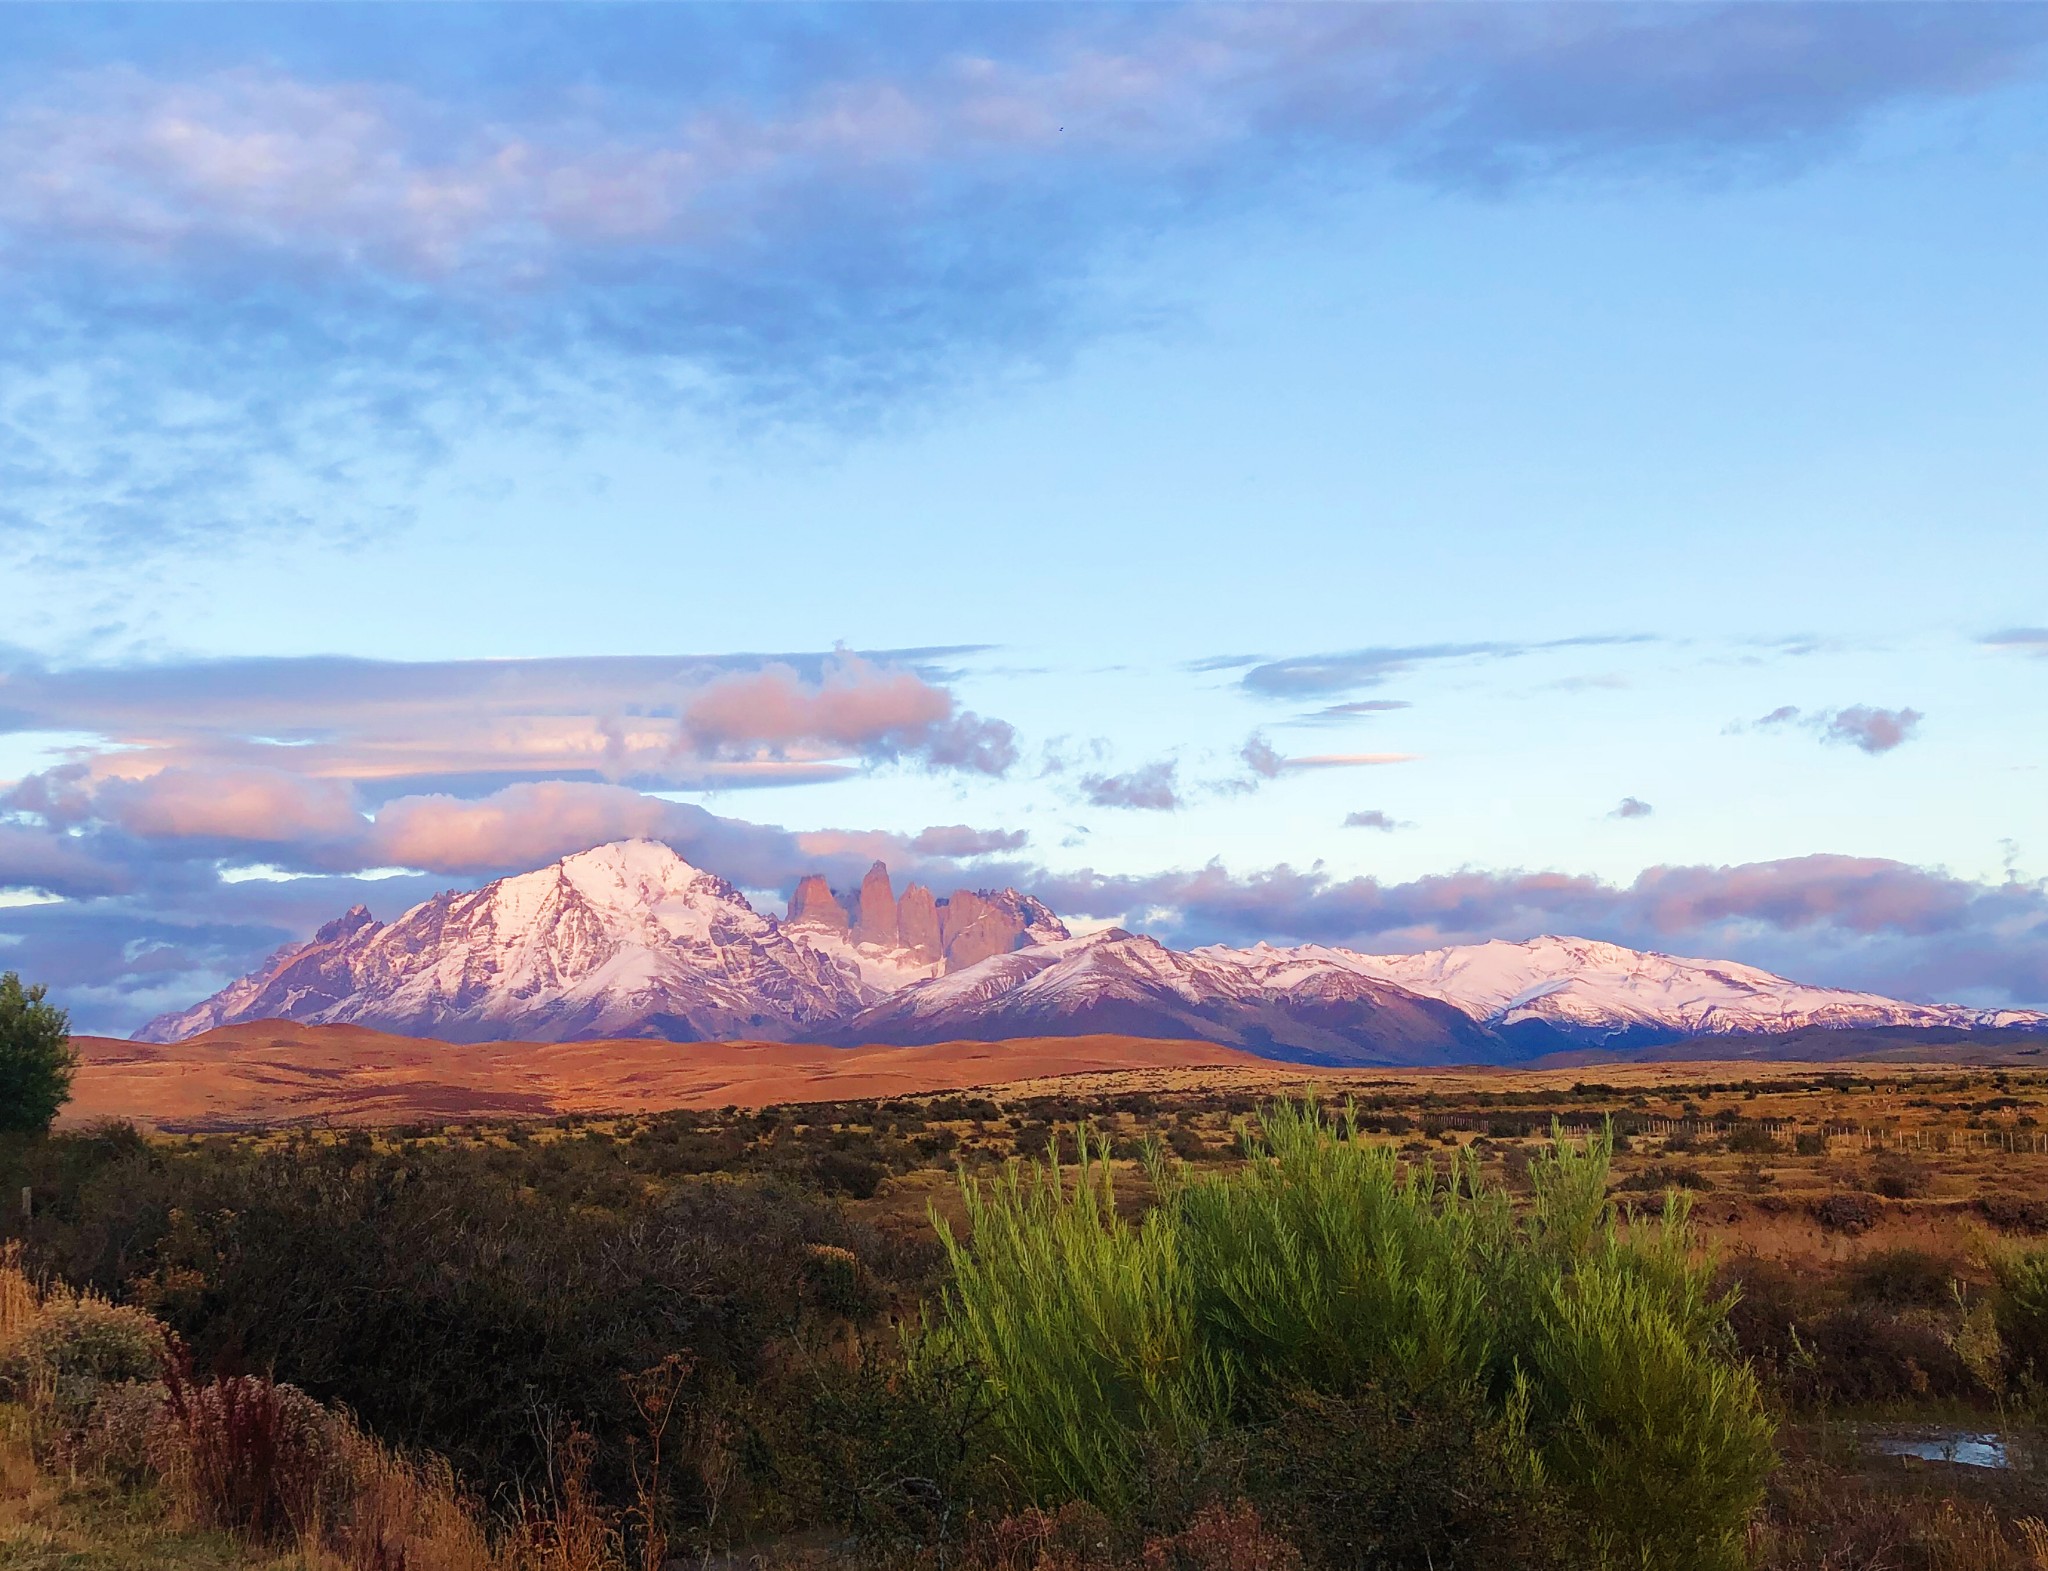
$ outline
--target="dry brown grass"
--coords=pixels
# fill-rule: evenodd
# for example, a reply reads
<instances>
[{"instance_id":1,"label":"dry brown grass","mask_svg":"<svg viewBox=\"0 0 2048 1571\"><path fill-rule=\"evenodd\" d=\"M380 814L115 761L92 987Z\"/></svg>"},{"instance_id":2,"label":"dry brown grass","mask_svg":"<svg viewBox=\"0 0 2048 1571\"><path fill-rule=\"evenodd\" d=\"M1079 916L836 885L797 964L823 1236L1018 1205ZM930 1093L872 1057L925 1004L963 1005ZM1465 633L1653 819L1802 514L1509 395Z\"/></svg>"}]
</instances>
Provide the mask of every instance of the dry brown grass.
<instances>
[{"instance_id":1,"label":"dry brown grass","mask_svg":"<svg viewBox=\"0 0 2048 1571\"><path fill-rule=\"evenodd\" d=\"M16 1239L0 1246L0 1350L7 1348L26 1330L40 1312L41 1296L23 1268L21 1243Z\"/></svg>"}]
</instances>

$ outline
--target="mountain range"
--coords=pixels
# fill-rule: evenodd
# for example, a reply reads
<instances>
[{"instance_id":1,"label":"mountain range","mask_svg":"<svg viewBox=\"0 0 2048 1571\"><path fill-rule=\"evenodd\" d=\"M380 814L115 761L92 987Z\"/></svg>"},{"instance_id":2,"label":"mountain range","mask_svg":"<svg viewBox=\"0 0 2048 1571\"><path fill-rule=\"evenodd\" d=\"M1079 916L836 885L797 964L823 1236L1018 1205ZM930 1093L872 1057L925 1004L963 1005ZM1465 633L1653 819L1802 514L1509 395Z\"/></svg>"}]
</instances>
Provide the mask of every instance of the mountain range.
<instances>
[{"instance_id":1,"label":"mountain range","mask_svg":"<svg viewBox=\"0 0 2048 1571\"><path fill-rule=\"evenodd\" d=\"M1579 938L1547 936L1377 956L1326 946L1176 949L1115 927L1076 937L1044 904L1013 889L958 890L943 898L915 883L897 895L883 863L842 896L818 876L801 881L783 919L758 912L737 889L654 841L625 841L569 856L547 867L425 901L386 924L359 906L198 1005L148 1022L137 1039L170 1043L219 1026L268 1018L351 1024L455 1042L625 1037L903 1044L1103 1033L1210 1041L1285 1060L1332 1064L1506 1063L1566 1048L1638 1048L1707 1037L1857 1028L2048 1030L2048 1014L1916 1003L1802 984L1736 962L1685 959Z\"/></svg>"}]
</instances>

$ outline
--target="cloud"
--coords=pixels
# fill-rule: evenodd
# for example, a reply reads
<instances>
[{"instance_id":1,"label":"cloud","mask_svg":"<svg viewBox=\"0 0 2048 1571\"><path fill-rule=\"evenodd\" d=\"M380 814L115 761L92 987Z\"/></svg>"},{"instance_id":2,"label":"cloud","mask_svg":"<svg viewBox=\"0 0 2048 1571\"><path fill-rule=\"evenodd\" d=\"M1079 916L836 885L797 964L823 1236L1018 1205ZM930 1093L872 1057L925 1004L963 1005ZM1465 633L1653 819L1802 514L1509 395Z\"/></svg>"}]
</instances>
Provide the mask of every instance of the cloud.
<instances>
[{"instance_id":1,"label":"cloud","mask_svg":"<svg viewBox=\"0 0 2048 1571\"><path fill-rule=\"evenodd\" d=\"M1274 749L1262 734L1254 733L1246 742L1240 752L1240 758L1252 774L1263 779L1275 779L1286 766L1287 760Z\"/></svg>"},{"instance_id":2,"label":"cloud","mask_svg":"<svg viewBox=\"0 0 2048 1571\"><path fill-rule=\"evenodd\" d=\"M72 837L53 834L33 826L0 821L0 890L36 891L68 898L89 898L125 892L135 882L127 869L115 862L96 855L94 849Z\"/></svg>"},{"instance_id":3,"label":"cloud","mask_svg":"<svg viewBox=\"0 0 2048 1571\"><path fill-rule=\"evenodd\" d=\"M1353 753L1293 756L1284 761L1287 769L1313 769L1375 767L1416 761L1422 755L1407 753L1382 752L1378 753Z\"/></svg>"},{"instance_id":4,"label":"cloud","mask_svg":"<svg viewBox=\"0 0 2048 1571\"><path fill-rule=\"evenodd\" d=\"M81 732L104 740L82 765L93 781L139 778L169 768L239 769L355 783L371 796L414 789L564 776L675 788L799 783L843 778L860 766L899 761L975 774L1002 774L1018 756L1009 725L968 712L922 668L931 650L864 655L841 651L814 655L697 657L586 657L405 663L335 658L259 659L51 669L27 661L0 668L0 732Z\"/></svg>"},{"instance_id":5,"label":"cloud","mask_svg":"<svg viewBox=\"0 0 2048 1571\"><path fill-rule=\"evenodd\" d=\"M1633 819L1651 816L1654 811L1652 805L1631 796L1623 798L1617 807L1607 816L1618 819Z\"/></svg>"},{"instance_id":6,"label":"cloud","mask_svg":"<svg viewBox=\"0 0 2048 1571\"><path fill-rule=\"evenodd\" d=\"M254 767L194 768L173 766L142 778L109 778L93 793L90 810L127 835L150 839L178 839L253 846L347 841L361 834L365 822L346 783L308 778L280 769Z\"/></svg>"},{"instance_id":7,"label":"cloud","mask_svg":"<svg viewBox=\"0 0 2048 1571\"><path fill-rule=\"evenodd\" d=\"M1581 647L1634 644L1654 641L1653 635L1586 635L1529 643L1493 641L1361 648L1343 652L1290 657L1253 664L1240 679L1240 686L1255 696L1274 699L1295 699L1327 696L1378 686L1396 675L1406 675L1425 663L1514 658L1531 653ZM1320 710L1319 715L1373 712L1340 704Z\"/></svg>"},{"instance_id":8,"label":"cloud","mask_svg":"<svg viewBox=\"0 0 2048 1571\"><path fill-rule=\"evenodd\" d=\"M1020 850L1030 842L1028 831L977 830L965 825L928 826L909 841L910 849L921 855L965 858Z\"/></svg>"},{"instance_id":9,"label":"cloud","mask_svg":"<svg viewBox=\"0 0 2048 1571\"><path fill-rule=\"evenodd\" d=\"M1286 756L1279 753L1261 733L1254 733L1240 750L1239 757L1250 772L1251 779L1222 782L1218 788L1230 793L1255 790L1261 782L1274 779L1290 771L1353 767L1371 767L1414 761L1419 755L1403 753L1354 753Z\"/></svg>"},{"instance_id":10,"label":"cloud","mask_svg":"<svg viewBox=\"0 0 2048 1571\"><path fill-rule=\"evenodd\" d=\"M1078 782L1084 799L1093 806L1168 811L1178 809L1182 804L1178 789L1177 766L1172 760L1159 760L1119 775L1091 774L1082 776Z\"/></svg>"},{"instance_id":11,"label":"cloud","mask_svg":"<svg viewBox=\"0 0 2048 1571\"><path fill-rule=\"evenodd\" d=\"M1360 649L1344 653L1294 657L1264 662L1250 668L1239 681L1248 692L1268 698L1294 698L1319 696L1379 685L1391 676L1412 671L1418 662L1445 660L1506 653L1513 647L1492 642Z\"/></svg>"},{"instance_id":12,"label":"cloud","mask_svg":"<svg viewBox=\"0 0 2048 1571\"><path fill-rule=\"evenodd\" d=\"M2020 1007L2048 1007L2048 881L1980 883L1886 859L1817 855L1759 863L1652 867L1625 885L1569 873L1465 870L1391 883L1280 866L1237 876L1218 863L1194 870L1135 877L1084 872L1041 879L1036 891L1062 912L1118 920L1180 943L1324 942L1377 951L1406 951L1549 932L1574 934L1691 956L1745 960L1802 980L1877 990L1898 996Z\"/></svg>"},{"instance_id":13,"label":"cloud","mask_svg":"<svg viewBox=\"0 0 2048 1571\"><path fill-rule=\"evenodd\" d=\"M1299 718L1295 724L1336 724L1377 714L1388 713L1413 707L1409 701L1377 699L1345 702L1325 706Z\"/></svg>"},{"instance_id":14,"label":"cloud","mask_svg":"<svg viewBox=\"0 0 2048 1571\"><path fill-rule=\"evenodd\" d=\"M503 15L487 46L473 29L435 30L403 56L351 48L325 23L290 13L221 24L202 51L138 25L118 56L90 19L56 24L0 67L0 243L11 259L0 305L1 422L9 522L45 550L204 544L257 528L358 528L404 509L342 503L406 489L473 420L596 426L628 410L860 424L993 371L1056 365L1079 343L1144 322L1155 308L1103 286L1100 259L1164 229L1384 178L1495 196L1535 182L1592 178L1771 178L1826 156L1895 104L1979 95L2035 67L2048 22L2029 8L1622 6L1472 13L1402 6L1058 8L967 12L939 27L873 11L849 19L752 10L739 22L687 12Z\"/></svg>"},{"instance_id":15,"label":"cloud","mask_svg":"<svg viewBox=\"0 0 2048 1571\"><path fill-rule=\"evenodd\" d=\"M1389 833L1408 826L1404 821L1395 819L1381 809L1355 811L1348 814L1343 821L1343 827L1371 829Z\"/></svg>"},{"instance_id":16,"label":"cloud","mask_svg":"<svg viewBox=\"0 0 2048 1571\"><path fill-rule=\"evenodd\" d=\"M1794 725L1814 731L1824 743L1852 745L1872 756L1888 752L1909 741L1925 715L1909 707L1892 710L1860 704L1833 711L1803 711L1787 704L1743 726L1738 724L1730 729L1768 729Z\"/></svg>"},{"instance_id":17,"label":"cloud","mask_svg":"<svg viewBox=\"0 0 2048 1571\"><path fill-rule=\"evenodd\" d=\"M956 711L952 695L909 669L883 669L852 655L830 660L819 679L809 683L795 668L779 664L716 678L687 701L682 728L695 747L715 750L831 744L877 757L920 756L933 765L992 775L1003 775L1018 758L1014 732L1007 723Z\"/></svg>"},{"instance_id":18,"label":"cloud","mask_svg":"<svg viewBox=\"0 0 2048 1571\"><path fill-rule=\"evenodd\" d=\"M618 839L653 838L689 842L685 828L710 819L712 815L617 786L557 781L513 784L480 799L464 800L444 795L411 796L386 803L346 861L356 867L404 866L442 873L474 874L540 866L565 854Z\"/></svg>"},{"instance_id":19,"label":"cloud","mask_svg":"<svg viewBox=\"0 0 2048 1571\"><path fill-rule=\"evenodd\" d=\"M2048 628L2036 627L2015 627L1986 637L1982 642L1991 647L2011 650L2048 659Z\"/></svg>"},{"instance_id":20,"label":"cloud","mask_svg":"<svg viewBox=\"0 0 2048 1571\"><path fill-rule=\"evenodd\" d=\"M1892 710L1857 705L1832 713L1824 719L1823 740L1852 745L1868 754L1877 755L1894 749L1910 738L1924 715L1910 707Z\"/></svg>"}]
</instances>

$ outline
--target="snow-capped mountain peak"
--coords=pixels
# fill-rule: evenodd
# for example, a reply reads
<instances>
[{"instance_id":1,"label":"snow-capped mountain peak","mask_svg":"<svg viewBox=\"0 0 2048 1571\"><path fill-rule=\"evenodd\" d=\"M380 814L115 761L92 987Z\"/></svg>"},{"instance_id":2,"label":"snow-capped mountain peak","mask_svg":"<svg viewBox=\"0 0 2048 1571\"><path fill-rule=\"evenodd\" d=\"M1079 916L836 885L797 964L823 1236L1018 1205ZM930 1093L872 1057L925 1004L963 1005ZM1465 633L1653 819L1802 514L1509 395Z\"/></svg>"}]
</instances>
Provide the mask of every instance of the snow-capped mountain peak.
<instances>
[{"instance_id":1,"label":"snow-capped mountain peak","mask_svg":"<svg viewBox=\"0 0 2048 1571\"><path fill-rule=\"evenodd\" d=\"M1045 905L1014 890L957 890L943 899L914 882L898 895L883 864L874 864L855 891L835 892L818 876L800 882L784 921L756 910L738 889L657 841L633 840L598 846L536 870L425 900L386 925L358 906L194 1008L150 1022L138 1036L168 1042L228 1023L278 1017L311 1023L352 1023L455 1041L643 1036L909 1043L1094 1032L1214 1040L1274 1056L1334 1063L1505 1062L1569 1045L1632 1047L1703 1036L1851 1027L2048 1028L2048 1015L1923 1004L1803 984L1736 962L1683 958L1559 934L1380 956L1327 946L1176 949L1115 927L1074 938Z\"/></svg>"},{"instance_id":2,"label":"snow-capped mountain peak","mask_svg":"<svg viewBox=\"0 0 2048 1571\"><path fill-rule=\"evenodd\" d=\"M2048 1024L2048 1017L2028 1012L1911 1003L1874 994L1806 985L1739 962L1678 957L1585 938L1543 934L1525 941L1494 940L1409 954L1369 955L1317 946L1220 951L1245 955L1256 970L1276 976L1304 968L1339 967L1453 1004L1475 1020L1499 1028L1539 1021L1572 1038L1591 1042L1791 1031L1812 1027L2022 1027Z\"/></svg>"},{"instance_id":3,"label":"snow-capped mountain peak","mask_svg":"<svg viewBox=\"0 0 2048 1571\"><path fill-rule=\"evenodd\" d=\"M957 891L945 902L913 887L904 898L911 932L899 934L885 868L869 873L891 915L887 933L837 931L761 914L730 882L694 866L661 841L631 840L602 845L470 891L445 892L380 925L360 906L199 1005L152 1021L137 1035L144 1040L176 1040L226 1023L275 1017L315 1023L352 1023L453 1040L512 1038L559 1040L608 1036L818 1038L886 991L1064 930L1046 908L1012 890Z\"/></svg>"}]
</instances>

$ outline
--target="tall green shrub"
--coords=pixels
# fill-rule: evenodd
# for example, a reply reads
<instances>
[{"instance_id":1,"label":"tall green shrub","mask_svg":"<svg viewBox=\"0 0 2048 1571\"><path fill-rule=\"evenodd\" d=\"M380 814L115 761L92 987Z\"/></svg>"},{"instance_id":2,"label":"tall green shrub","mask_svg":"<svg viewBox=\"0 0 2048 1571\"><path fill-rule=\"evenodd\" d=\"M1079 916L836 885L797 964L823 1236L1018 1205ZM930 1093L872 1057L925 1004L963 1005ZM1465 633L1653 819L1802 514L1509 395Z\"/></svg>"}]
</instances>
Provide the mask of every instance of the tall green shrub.
<instances>
[{"instance_id":1,"label":"tall green shrub","mask_svg":"<svg viewBox=\"0 0 2048 1571\"><path fill-rule=\"evenodd\" d=\"M969 1235L958 1241L942 1220L937 1224L954 1276L942 1313L925 1342L927 1357L962 1355L980 1368L988 1382L1009 1464L1027 1493L1041 1500L1087 1499L1116 1510L1130 1506L1148 1446L1180 1451L1197 1444L1226 1411L1225 1366L1198 1332L1194 1288L1175 1210L1160 1206L1135 1225L1117 1215L1106 1156L1083 1129L1071 1182L1056 1153L1042 1164L1014 1164L989 1187L963 1178Z\"/></svg>"},{"instance_id":2,"label":"tall green shrub","mask_svg":"<svg viewBox=\"0 0 2048 1571\"><path fill-rule=\"evenodd\" d=\"M1255 1407L1285 1400L1292 1387L1339 1394L1379 1385L1409 1392L1476 1379L1488 1362L1492 1333L1483 1277L1475 1268L1509 1224L1506 1206L1465 1177L1439 1181L1432 1168L1402 1171L1389 1149L1361 1144L1349 1126L1344 1139L1333 1139L1314 1105L1282 1102L1263 1110L1263 1139L1247 1147L1253 1159L1241 1172L1203 1177L1176 1190L1174 1209L1204 1331L1242 1378L1244 1398Z\"/></svg>"},{"instance_id":3,"label":"tall green shrub","mask_svg":"<svg viewBox=\"0 0 2048 1571\"><path fill-rule=\"evenodd\" d=\"M1991 1254L1994 1283L1992 1306L1994 1321L2011 1374L2016 1380L2048 1387L2048 1248L2000 1247Z\"/></svg>"},{"instance_id":4,"label":"tall green shrub","mask_svg":"<svg viewBox=\"0 0 2048 1571\"><path fill-rule=\"evenodd\" d=\"M1129 1503L1139 1456L1186 1446L1227 1423L1263 1432L1303 1409L1386 1414L1411 1433L1456 1408L1499 1454L1500 1500L1553 1501L1581 1523L1593 1565L1707 1571L1740 1565L1744 1530L1772 1458L1772 1432L1750 1371L1738 1360L1681 1198L1668 1196L1663 1220L1623 1231L1607 1198L1611 1138L1555 1146L1531 1166L1532 1201L1521 1214L1465 1160L1444 1176L1359 1142L1354 1118L1334 1132L1313 1102L1269 1105L1240 1169L1195 1177L1159 1170L1160 1205L1134 1225L1116 1216L1107 1168L1084 1135L1082 1171L1070 1187L1057 1167L1017 1169L988 1190L968 1182L969 1236L942 1231L956 1279L935 1331L986 1371L1024 1485L1041 1502L1081 1496L1116 1511ZM1317 1489L1331 1500L1349 1499L1322 1459ZM1273 1455L1306 1456L1298 1437ZM1365 1479L1359 1501L1385 1491Z\"/></svg>"},{"instance_id":5,"label":"tall green shrub","mask_svg":"<svg viewBox=\"0 0 2048 1571\"><path fill-rule=\"evenodd\" d=\"M1741 1567L1746 1521L1759 1499L1772 1458L1772 1431L1748 1366L1736 1362L1686 1297L1676 1298L1664 1273L1644 1270L1634 1249L1612 1244L1548 1280L1526 1357L1533 1424L1548 1475L1591 1526L1606 1564L1652 1571Z\"/></svg>"},{"instance_id":6,"label":"tall green shrub","mask_svg":"<svg viewBox=\"0 0 2048 1571\"><path fill-rule=\"evenodd\" d=\"M43 985L24 986L17 972L0 974L0 1131L35 1133L46 1129L69 1096L76 1059L70 1048L67 1013L47 1003Z\"/></svg>"}]
</instances>

